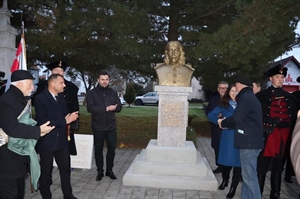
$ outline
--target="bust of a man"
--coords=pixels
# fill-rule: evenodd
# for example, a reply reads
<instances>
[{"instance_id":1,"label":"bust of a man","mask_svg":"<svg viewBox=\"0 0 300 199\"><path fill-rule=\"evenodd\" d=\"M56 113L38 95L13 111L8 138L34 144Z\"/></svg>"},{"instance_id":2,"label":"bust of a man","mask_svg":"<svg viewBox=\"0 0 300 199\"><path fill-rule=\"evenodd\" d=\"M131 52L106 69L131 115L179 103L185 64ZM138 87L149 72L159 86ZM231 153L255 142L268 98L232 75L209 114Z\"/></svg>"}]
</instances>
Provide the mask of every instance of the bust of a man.
<instances>
[{"instance_id":1,"label":"bust of a man","mask_svg":"<svg viewBox=\"0 0 300 199\"><path fill-rule=\"evenodd\" d=\"M162 86L165 85L172 86L176 86L189 87L191 83L191 79L194 69L189 65L185 64L185 55L183 50L183 46L177 41L171 41L169 42L168 42L165 48L165 54L164 63L160 63L156 65L154 69L155 69L158 79L158 84Z\"/></svg>"}]
</instances>

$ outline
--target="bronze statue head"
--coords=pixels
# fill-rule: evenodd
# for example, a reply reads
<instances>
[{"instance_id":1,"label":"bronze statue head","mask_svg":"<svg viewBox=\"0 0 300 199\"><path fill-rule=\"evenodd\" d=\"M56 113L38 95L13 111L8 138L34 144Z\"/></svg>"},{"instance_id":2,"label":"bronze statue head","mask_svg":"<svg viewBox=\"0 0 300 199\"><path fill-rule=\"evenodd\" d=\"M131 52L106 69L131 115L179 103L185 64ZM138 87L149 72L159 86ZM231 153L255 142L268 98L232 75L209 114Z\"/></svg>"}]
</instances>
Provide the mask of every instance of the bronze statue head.
<instances>
[{"instance_id":1,"label":"bronze statue head","mask_svg":"<svg viewBox=\"0 0 300 199\"><path fill-rule=\"evenodd\" d=\"M177 41L171 41L169 42L168 42L165 48L165 54L164 63L176 66L180 65L184 65L185 63L185 54L183 50L183 46Z\"/></svg>"}]
</instances>

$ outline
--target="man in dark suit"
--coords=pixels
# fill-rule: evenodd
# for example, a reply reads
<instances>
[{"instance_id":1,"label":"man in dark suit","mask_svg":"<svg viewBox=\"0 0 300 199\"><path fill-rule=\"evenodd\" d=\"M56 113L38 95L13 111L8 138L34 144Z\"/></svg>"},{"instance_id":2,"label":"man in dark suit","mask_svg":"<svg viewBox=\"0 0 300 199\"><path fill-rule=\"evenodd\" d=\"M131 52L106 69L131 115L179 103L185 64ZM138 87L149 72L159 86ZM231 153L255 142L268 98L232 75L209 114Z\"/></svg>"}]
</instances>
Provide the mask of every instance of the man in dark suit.
<instances>
[{"instance_id":1,"label":"man in dark suit","mask_svg":"<svg viewBox=\"0 0 300 199\"><path fill-rule=\"evenodd\" d=\"M78 118L78 111L69 113L65 99L62 94L65 86L63 77L59 74L52 74L48 80L48 88L46 89L35 97L35 101L36 119L39 124L49 120L51 125L55 125L57 127L48 135L38 141L36 149L40 155L41 163L41 176L39 181L41 194L43 199L51 199L52 195L50 189L53 164L53 159L54 157L59 169L61 180L61 185L64 197L64 199L75 199L72 193L72 189L70 179L70 156L68 147L68 143L66 131L67 124L69 124Z\"/></svg>"},{"instance_id":2,"label":"man in dark suit","mask_svg":"<svg viewBox=\"0 0 300 199\"><path fill-rule=\"evenodd\" d=\"M220 127L212 123L211 124L211 145L214 150L215 156L215 162L218 167L214 170L212 171L215 173L221 173L222 171L222 166L218 164L217 163L218 158L220 141L222 129L218 128ZM228 87L228 83L224 81L220 81L217 88L218 93L214 96L210 98L208 105L206 109L206 115L210 112L217 106L220 104L221 99L224 95Z\"/></svg>"},{"instance_id":3,"label":"man in dark suit","mask_svg":"<svg viewBox=\"0 0 300 199\"><path fill-rule=\"evenodd\" d=\"M64 80L66 87L64 88L63 95L65 99L68 109L69 112L72 112L79 111L79 105L77 93L78 93L78 87L74 84L71 82L64 79ZM78 120L76 120L69 125L67 129L69 144L69 149L70 155L77 155L77 153L74 135L74 131L75 131L79 129L78 123L79 125ZM66 62L62 61L56 61L45 65L48 69L46 70L50 70L52 74L59 74L63 76L64 76L64 71L67 69L68 65ZM41 80L37 85L38 87L35 93L33 98L40 93L46 88L47 88L47 81L45 80Z\"/></svg>"},{"instance_id":4,"label":"man in dark suit","mask_svg":"<svg viewBox=\"0 0 300 199\"><path fill-rule=\"evenodd\" d=\"M0 126L7 135L15 138L32 139L38 139L51 131L54 127L49 126L49 121L45 120L41 126L33 126L18 122L18 117L28 104L28 97L34 89L33 84L33 76L28 71L22 70L17 70L11 74L11 83L10 87L0 98ZM0 199L19 199L24 198L25 188L25 178L28 172L28 165L30 161L28 156L23 156L13 152L8 149L7 144L5 144L0 147Z\"/></svg>"}]
</instances>

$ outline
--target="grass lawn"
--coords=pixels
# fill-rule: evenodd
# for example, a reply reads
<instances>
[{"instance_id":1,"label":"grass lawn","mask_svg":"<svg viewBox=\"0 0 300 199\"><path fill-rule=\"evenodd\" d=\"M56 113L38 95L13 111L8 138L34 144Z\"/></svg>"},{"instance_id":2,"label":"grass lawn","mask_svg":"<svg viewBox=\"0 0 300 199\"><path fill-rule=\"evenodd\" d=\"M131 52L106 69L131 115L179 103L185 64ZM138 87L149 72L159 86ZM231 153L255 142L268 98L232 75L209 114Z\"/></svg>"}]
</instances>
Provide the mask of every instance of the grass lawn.
<instances>
[{"instance_id":1,"label":"grass lawn","mask_svg":"<svg viewBox=\"0 0 300 199\"><path fill-rule=\"evenodd\" d=\"M118 131L117 140L119 147L142 148L146 147L150 139L156 139L157 135L158 107L154 106L146 106L140 107L134 106L132 107L124 106L121 112L116 114L117 122L117 133ZM200 131L208 131L207 127L207 123L205 114L203 110L199 108L200 106L193 105L189 109L189 120L194 120L195 122L189 122L189 124L192 124L196 127L189 126L187 129L187 140L191 140L196 144L197 135L204 135L207 134ZM78 133L83 134L92 134L92 131L90 127L90 115L87 111L85 106L80 106L80 128ZM196 123L197 125L193 124ZM200 124L203 123L203 125Z\"/></svg>"}]
</instances>

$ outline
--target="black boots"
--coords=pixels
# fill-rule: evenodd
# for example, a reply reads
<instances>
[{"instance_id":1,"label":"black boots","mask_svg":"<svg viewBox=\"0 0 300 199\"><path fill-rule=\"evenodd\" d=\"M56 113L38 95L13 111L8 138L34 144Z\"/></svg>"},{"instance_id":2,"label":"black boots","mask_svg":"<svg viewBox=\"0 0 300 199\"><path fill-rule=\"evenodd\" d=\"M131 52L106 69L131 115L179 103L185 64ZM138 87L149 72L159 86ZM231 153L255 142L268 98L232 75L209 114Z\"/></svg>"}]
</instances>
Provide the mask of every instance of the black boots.
<instances>
[{"instance_id":1,"label":"black boots","mask_svg":"<svg viewBox=\"0 0 300 199\"><path fill-rule=\"evenodd\" d=\"M224 190L226 186L227 188L228 185L228 179L226 180L223 179L223 180L219 187L219 190Z\"/></svg>"},{"instance_id":2,"label":"black boots","mask_svg":"<svg viewBox=\"0 0 300 199\"><path fill-rule=\"evenodd\" d=\"M291 176L286 174L284 178L284 181L288 183L293 183L292 177Z\"/></svg>"},{"instance_id":3,"label":"black boots","mask_svg":"<svg viewBox=\"0 0 300 199\"><path fill-rule=\"evenodd\" d=\"M258 180L260 188L261 194L262 195L264 188L265 181L266 175L267 174L264 174L258 173Z\"/></svg>"},{"instance_id":4,"label":"black boots","mask_svg":"<svg viewBox=\"0 0 300 199\"><path fill-rule=\"evenodd\" d=\"M237 186L235 186L231 185L231 187L227 195L226 194L226 198L233 198L236 192L236 190Z\"/></svg>"},{"instance_id":5,"label":"black boots","mask_svg":"<svg viewBox=\"0 0 300 199\"><path fill-rule=\"evenodd\" d=\"M279 199L280 197L281 181L281 174L275 173L276 174L271 174L271 186L270 199Z\"/></svg>"},{"instance_id":6,"label":"black boots","mask_svg":"<svg viewBox=\"0 0 300 199\"><path fill-rule=\"evenodd\" d=\"M219 166L214 170L213 169L213 173L218 174L216 173L221 173L222 172L222 168L223 167Z\"/></svg>"}]
</instances>

